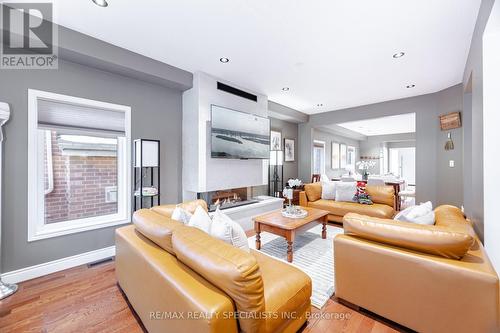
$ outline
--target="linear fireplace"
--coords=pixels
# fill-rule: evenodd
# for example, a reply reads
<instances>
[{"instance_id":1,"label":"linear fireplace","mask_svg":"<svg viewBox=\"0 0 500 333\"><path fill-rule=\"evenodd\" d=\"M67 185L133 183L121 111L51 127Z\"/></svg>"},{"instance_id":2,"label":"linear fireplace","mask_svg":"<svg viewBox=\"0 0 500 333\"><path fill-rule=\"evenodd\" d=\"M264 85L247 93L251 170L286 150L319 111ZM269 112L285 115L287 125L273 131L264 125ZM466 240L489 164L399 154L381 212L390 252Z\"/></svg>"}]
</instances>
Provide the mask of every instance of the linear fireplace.
<instances>
[{"instance_id":1,"label":"linear fireplace","mask_svg":"<svg viewBox=\"0 0 500 333\"><path fill-rule=\"evenodd\" d=\"M230 189L199 193L197 194L198 198L206 201L208 205L209 212L215 211L218 206L221 210L250 204L258 202L258 200L252 199L252 192L253 192L251 187L243 187L241 188Z\"/></svg>"}]
</instances>

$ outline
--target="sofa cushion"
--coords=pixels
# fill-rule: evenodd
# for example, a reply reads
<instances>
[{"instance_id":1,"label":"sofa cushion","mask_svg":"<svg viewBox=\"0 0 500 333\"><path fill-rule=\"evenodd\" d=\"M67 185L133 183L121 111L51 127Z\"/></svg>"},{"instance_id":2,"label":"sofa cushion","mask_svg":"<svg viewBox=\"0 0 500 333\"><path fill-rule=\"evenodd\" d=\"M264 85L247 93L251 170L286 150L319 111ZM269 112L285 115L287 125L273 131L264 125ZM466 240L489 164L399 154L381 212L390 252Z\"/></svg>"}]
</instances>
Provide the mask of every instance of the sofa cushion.
<instances>
[{"instance_id":1,"label":"sofa cushion","mask_svg":"<svg viewBox=\"0 0 500 333\"><path fill-rule=\"evenodd\" d=\"M457 207L449 205L442 205L437 207L434 211L435 215L435 226L445 227L452 231L467 233L475 238L477 237L470 222L467 221L464 215L461 210Z\"/></svg>"},{"instance_id":2,"label":"sofa cushion","mask_svg":"<svg viewBox=\"0 0 500 333\"><path fill-rule=\"evenodd\" d=\"M346 202L354 202L356 201L355 196L357 192L357 182L339 182L336 186L335 200L337 201Z\"/></svg>"},{"instance_id":3,"label":"sofa cushion","mask_svg":"<svg viewBox=\"0 0 500 333\"><path fill-rule=\"evenodd\" d=\"M137 230L146 237L169 253L174 254L172 243L172 234L175 229L184 225L182 223L171 219L163 215L161 215L149 209L141 209L133 213L133 222Z\"/></svg>"},{"instance_id":4,"label":"sofa cushion","mask_svg":"<svg viewBox=\"0 0 500 333\"><path fill-rule=\"evenodd\" d=\"M206 211L208 211L206 202L204 200L198 199L199 200L195 200L182 203L175 205L174 204L170 205L165 205L155 206L150 209L157 213L168 217L171 217L173 212L177 206L178 207L183 208L183 209L192 214L196 211L196 207L200 206Z\"/></svg>"},{"instance_id":5,"label":"sofa cushion","mask_svg":"<svg viewBox=\"0 0 500 333\"><path fill-rule=\"evenodd\" d=\"M310 304L310 299L312 292L312 282L310 277L302 271L291 265L273 258L259 251L251 250L258 263L262 274L264 284L265 312L275 314L277 318L267 318L266 323L265 332L281 332L283 327L291 320L286 317L287 314L292 313Z\"/></svg>"},{"instance_id":6,"label":"sofa cushion","mask_svg":"<svg viewBox=\"0 0 500 333\"><path fill-rule=\"evenodd\" d=\"M242 315L238 320L242 332L259 332L265 319L262 314L265 308L263 279L257 261L253 255L215 238L196 228L184 226L174 231L172 239L172 244L176 255L179 260L229 295L235 303L237 311Z\"/></svg>"},{"instance_id":7,"label":"sofa cushion","mask_svg":"<svg viewBox=\"0 0 500 333\"><path fill-rule=\"evenodd\" d=\"M306 193L308 201L315 201L320 199L321 197L322 191L322 187L320 182L315 182L317 183L306 184L304 185L304 189Z\"/></svg>"},{"instance_id":8,"label":"sofa cushion","mask_svg":"<svg viewBox=\"0 0 500 333\"><path fill-rule=\"evenodd\" d=\"M394 187L390 186L374 186L366 185L366 192L374 203L383 204L394 207L395 201L395 196Z\"/></svg>"},{"instance_id":9,"label":"sofa cushion","mask_svg":"<svg viewBox=\"0 0 500 333\"><path fill-rule=\"evenodd\" d=\"M333 215L342 216L350 212L352 212L375 217L384 218L392 218L394 214L394 211L392 207L387 205L375 203L371 205L367 205L351 202L341 202L330 200L325 200L321 199L314 202L310 202L307 204L311 207L320 209L328 211Z\"/></svg>"},{"instance_id":10,"label":"sofa cushion","mask_svg":"<svg viewBox=\"0 0 500 333\"><path fill-rule=\"evenodd\" d=\"M450 231L445 228L432 225L423 225L386 219L381 219L350 213L344 216L343 221L344 233L347 234L378 242L400 247L453 259L460 259L465 255L474 243L473 237L468 234Z\"/></svg>"}]
</instances>

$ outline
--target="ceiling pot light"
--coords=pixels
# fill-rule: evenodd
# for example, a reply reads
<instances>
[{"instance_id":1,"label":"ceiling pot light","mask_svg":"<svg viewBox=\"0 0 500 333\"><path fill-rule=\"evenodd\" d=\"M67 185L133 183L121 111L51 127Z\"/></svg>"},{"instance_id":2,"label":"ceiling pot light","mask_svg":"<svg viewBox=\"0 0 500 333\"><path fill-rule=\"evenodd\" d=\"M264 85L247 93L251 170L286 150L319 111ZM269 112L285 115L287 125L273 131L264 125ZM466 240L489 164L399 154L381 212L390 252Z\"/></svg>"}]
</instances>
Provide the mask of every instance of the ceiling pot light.
<instances>
[{"instance_id":1,"label":"ceiling pot light","mask_svg":"<svg viewBox=\"0 0 500 333\"><path fill-rule=\"evenodd\" d=\"M288 87L283 87L282 90L284 91L288 91L291 89Z\"/></svg>"},{"instance_id":2,"label":"ceiling pot light","mask_svg":"<svg viewBox=\"0 0 500 333\"><path fill-rule=\"evenodd\" d=\"M320 103L316 105L319 107L322 107L324 105Z\"/></svg>"},{"instance_id":3,"label":"ceiling pot light","mask_svg":"<svg viewBox=\"0 0 500 333\"><path fill-rule=\"evenodd\" d=\"M393 58L400 58L404 56L405 54L405 52L398 52L397 54L396 52L393 56Z\"/></svg>"},{"instance_id":4,"label":"ceiling pot light","mask_svg":"<svg viewBox=\"0 0 500 333\"><path fill-rule=\"evenodd\" d=\"M229 58L223 57L219 59L221 63L228 63L229 62Z\"/></svg>"},{"instance_id":5,"label":"ceiling pot light","mask_svg":"<svg viewBox=\"0 0 500 333\"><path fill-rule=\"evenodd\" d=\"M406 88L411 89L409 88L414 88L415 86L415 84L410 84L412 85L407 85Z\"/></svg>"},{"instance_id":6,"label":"ceiling pot light","mask_svg":"<svg viewBox=\"0 0 500 333\"><path fill-rule=\"evenodd\" d=\"M108 2L105 0L92 0L94 4L96 4L98 6L102 7L106 7L108 6Z\"/></svg>"}]
</instances>

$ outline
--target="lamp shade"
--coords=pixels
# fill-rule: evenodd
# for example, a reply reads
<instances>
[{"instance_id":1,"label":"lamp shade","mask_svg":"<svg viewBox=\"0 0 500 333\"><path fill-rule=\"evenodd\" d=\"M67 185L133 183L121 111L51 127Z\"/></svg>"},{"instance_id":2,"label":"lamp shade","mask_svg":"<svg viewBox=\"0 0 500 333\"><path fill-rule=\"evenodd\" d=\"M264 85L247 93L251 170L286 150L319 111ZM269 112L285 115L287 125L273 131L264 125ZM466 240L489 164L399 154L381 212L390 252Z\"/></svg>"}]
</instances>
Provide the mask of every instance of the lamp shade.
<instances>
[{"instance_id":1,"label":"lamp shade","mask_svg":"<svg viewBox=\"0 0 500 333\"><path fill-rule=\"evenodd\" d=\"M283 165L283 151L270 151L270 165Z\"/></svg>"},{"instance_id":2,"label":"lamp shade","mask_svg":"<svg viewBox=\"0 0 500 333\"><path fill-rule=\"evenodd\" d=\"M158 167L160 162L159 159L159 144L160 144L159 140L138 139L134 141L135 154L134 157L134 167Z\"/></svg>"}]
</instances>

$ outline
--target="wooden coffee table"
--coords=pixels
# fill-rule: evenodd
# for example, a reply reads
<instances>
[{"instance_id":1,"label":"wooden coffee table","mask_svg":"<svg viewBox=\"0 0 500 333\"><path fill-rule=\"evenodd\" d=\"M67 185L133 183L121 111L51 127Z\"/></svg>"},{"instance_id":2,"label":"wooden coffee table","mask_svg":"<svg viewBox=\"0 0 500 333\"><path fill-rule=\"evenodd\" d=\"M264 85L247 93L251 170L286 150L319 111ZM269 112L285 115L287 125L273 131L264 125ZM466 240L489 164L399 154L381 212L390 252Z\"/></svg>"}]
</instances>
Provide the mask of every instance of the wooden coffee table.
<instances>
[{"instance_id":1,"label":"wooden coffee table","mask_svg":"<svg viewBox=\"0 0 500 333\"><path fill-rule=\"evenodd\" d=\"M281 215L281 211L276 211L259 216L254 218L254 222L256 235L256 249L260 250L261 246L260 233L264 231L269 232L284 237L287 241L288 245L287 250L287 258L288 262L293 262L293 244L296 232L300 228L311 223L322 223L322 238L326 240L326 225L328 220L327 217L329 213L328 211L307 207L300 207L308 212L308 215L304 218L296 219L284 217Z\"/></svg>"}]
</instances>

